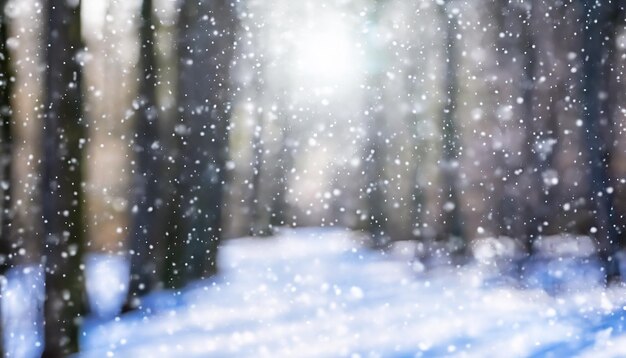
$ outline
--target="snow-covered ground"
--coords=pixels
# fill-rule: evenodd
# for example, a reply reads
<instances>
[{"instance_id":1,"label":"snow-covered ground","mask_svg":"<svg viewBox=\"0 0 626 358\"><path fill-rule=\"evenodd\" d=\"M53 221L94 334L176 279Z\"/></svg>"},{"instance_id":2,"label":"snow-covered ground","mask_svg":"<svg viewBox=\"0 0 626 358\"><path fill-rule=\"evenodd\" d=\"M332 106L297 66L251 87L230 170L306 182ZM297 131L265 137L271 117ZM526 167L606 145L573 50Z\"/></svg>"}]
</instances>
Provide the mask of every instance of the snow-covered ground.
<instances>
[{"instance_id":1,"label":"snow-covered ground","mask_svg":"<svg viewBox=\"0 0 626 358\"><path fill-rule=\"evenodd\" d=\"M564 277L562 289L551 295L539 288L515 288L520 284L491 273L487 266L475 264L459 269L443 268L425 273L417 273L410 261L412 250L408 245L383 255L363 248L354 236L343 230L302 229L285 232L277 238L228 240L220 254L222 272L216 279L199 283L178 294L160 293L150 298L149 312L136 312L112 321L88 321L83 338L81 357L264 357L292 356L297 357L427 357L444 356L477 357L554 356L626 357L626 335L623 330L626 313L626 289L619 287L603 288L592 275L576 275L581 265L565 262L557 267L547 265L543 276L536 270L532 277ZM591 263L586 263L588 271L598 269Z\"/></svg>"}]
</instances>

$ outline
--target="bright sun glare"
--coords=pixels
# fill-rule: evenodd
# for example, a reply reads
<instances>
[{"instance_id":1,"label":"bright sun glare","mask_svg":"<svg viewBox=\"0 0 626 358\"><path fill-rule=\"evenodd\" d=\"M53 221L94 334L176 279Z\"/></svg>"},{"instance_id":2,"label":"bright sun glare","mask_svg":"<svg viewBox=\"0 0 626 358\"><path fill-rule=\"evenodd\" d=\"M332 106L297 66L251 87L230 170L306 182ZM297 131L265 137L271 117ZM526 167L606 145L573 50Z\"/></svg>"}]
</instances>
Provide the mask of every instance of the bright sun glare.
<instances>
[{"instance_id":1,"label":"bright sun glare","mask_svg":"<svg viewBox=\"0 0 626 358\"><path fill-rule=\"evenodd\" d=\"M323 22L324 26L306 29L297 39L296 52L296 64L298 73L309 79L326 82L330 81L335 82L343 82L352 78L358 73L359 63L360 63L355 39L353 39L349 30L345 25L338 21L327 20Z\"/></svg>"}]
</instances>

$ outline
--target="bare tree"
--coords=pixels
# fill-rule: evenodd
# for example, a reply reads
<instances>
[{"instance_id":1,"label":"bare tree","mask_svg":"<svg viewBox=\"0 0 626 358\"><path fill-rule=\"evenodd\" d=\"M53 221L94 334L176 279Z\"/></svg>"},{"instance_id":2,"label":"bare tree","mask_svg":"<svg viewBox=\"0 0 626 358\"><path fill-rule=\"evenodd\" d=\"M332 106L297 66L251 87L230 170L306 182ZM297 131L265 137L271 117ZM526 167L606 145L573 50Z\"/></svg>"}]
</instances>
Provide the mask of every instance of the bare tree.
<instances>
[{"instance_id":1,"label":"bare tree","mask_svg":"<svg viewBox=\"0 0 626 358\"><path fill-rule=\"evenodd\" d=\"M0 196L0 266L4 267L7 263L10 247L9 239L12 200L11 189L11 163L13 158L12 153L12 137L11 128L12 124L11 95L11 74L9 57L9 53L7 47L7 33L8 22L4 10L6 4L6 0L0 1Z\"/></svg>"},{"instance_id":2,"label":"bare tree","mask_svg":"<svg viewBox=\"0 0 626 358\"><path fill-rule=\"evenodd\" d=\"M216 272L216 258L221 235L221 226L227 152L229 120L231 110L229 81L231 64L235 42L234 31L236 27L235 8L228 0L204 1L184 1L180 12L178 41L179 63L178 101L180 122L176 124L176 132L180 137L178 202L181 219L181 229L177 240L181 256L176 263L185 281L210 276Z\"/></svg>"},{"instance_id":3,"label":"bare tree","mask_svg":"<svg viewBox=\"0 0 626 358\"><path fill-rule=\"evenodd\" d=\"M457 16L446 6L447 2L440 9L445 27L445 45L446 65L444 85L444 106L441 125L442 131L442 157L440 163L443 181L442 186L442 230L441 237L445 240L463 237L458 187L458 170L459 142L456 124L456 115L459 87L457 75L458 67L456 41L458 21Z\"/></svg>"},{"instance_id":4,"label":"bare tree","mask_svg":"<svg viewBox=\"0 0 626 358\"><path fill-rule=\"evenodd\" d=\"M78 327L84 307L83 276L81 269L84 231L83 222L82 149L85 142L85 130L82 112L81 75L81 54L82 48L80 14L80 2L69 2L62 0L52 0L47 3L47 22L45 32L46 59L45 84L45 118L43 134L42 184L44 229L46 234L43 252L46 273L45 298L45 344L44 357L57 357L66 355L77 350Z\"/></svg>"},{"instance_id":5,"label":"bare tree","mask_svg":"<svg viewBox=\"0 0 626 358\"><path fill-rule=\"evenodd\" d=\"M0 275L4 275L10 266L9 258L11 254L10 229L12 199L11 172L11 163L13 159L12 150L13 140L11 130L12 125L11 94L11 76L9 54L7 47L7 31L8 23L5 11L6 0L0 1L0 196ZM0 356L5 357L4 340L4 328L0 322Z\"/></svg>"},{"instance_id":6,"label":"bare tree","mask_svg":"<svg viewBox=\"0 0 626 358\"><path fill-rule=\"evenodd\" d=\"M619 247L619 233L617 229L611 185L609 171L610 156L613 142L609 137L612 124L611 112L607 107L608 88L611 63L611 56L615 51L615 42L616 24L623 11L616 0L604 3L588 0L582 0L582 7L581 22L583 26L583 52L582 95L584 126L584 139L588 154L588 164L586 169L589 180L589 194L588 199L591 203L596 225L595 234L599 250L599 254L604 261L607 274L609 278L618 274L618 268L614 256Z\"/></svg>"},{"instance_id":7,"label":"bare tree","mask_svg":"<svg viewBox=\"0 0 626 358\"><path fill-rule=\"evenodd\" d=\"M526 174L524 170L527 149L524 123L527 116L526 106L532 81L526 68L528 61L518 61L525 58L525 51L531 51L530 46L525 42L529 40L527 35L528 19L527 12L523 5L512 3L507 0L501 0L491 9L497 32L495 40L496 49L497 76L498 80L496 86L497 91L500 95L500 109L495 109L499 124L499 138L502 146L498 154L498 164L502 171L502 191L497 204L498 220L500 224L500 234L513 238L526 245L525 234L525 209L524 187Z\"/></svg>"},{"instance_id":8,"label":"bare tree","mask_svg":"<svg viewBox=\"0 0 626 358\"><path fill-rule=\"evenodd\" d=\"M268 61L265 56L271 56L271 51L259 35L254 44L257 54L255 69L253 75L257 108L256 117L256 126L253 132L252 147L252 171L250 200L251 234L263 236L271 235L280 226L285 225L289 209L287 201L288 179L289 173L293 166L292 156L290 123L289 92L288 85L270 81L275 69L290 60L280 56L278 61ZM271 31L267 31L267 36L271 37L276 34ZM271 43L272 39L266 42Z\"/></svg>"},{"instance_id":9,"label":"bare tree","mask_svg":"<svg viewBox=\"0 0 626 358\"><path fill-rule=\"evenodd\" d=\"M370 15L370 22L374 28L369 35L368 46L369 65L367 71L366 86L366 105L367 113L366 134L364 150L362 155L364 164L363 172L366 186L362 191L365 201L367 218L364 226L371 237L374 247L383 248L388 238L386 217L385 190L385 150L384 136L385 118L382 86L384 82L384 72L380 44L381 40L377 31L383 7L383 1L375 0Z\"/></svg>"},{"instance_id":10,"label":"bare tree","mask_svg":"<svg viewBox=\"0 0 626 358\"><path fill-rule=\"evenodd\" d=\"M158 110L156 106L156 94L157 78L155 48L155 41L152 0L143 0L141 10L141 21L139 34L140 42L140 72L138 102L134 140L134 148L136 155L136 166L134 176L134 204L132 210L132 223L130 251L131 258L129 291L127 304L131 307L137 306L141 303L135 300L158 286L160 279L160 256L159 245L161 233L159 229L161 222L160 214L162 203L159 176L161 159L158 125Z\"/></svg>"},{"instance_id":11,"label":"bare tree","mask_svg":"<svg viewBox=\"0 0 626 358\"><path fill-rule=\"evenodd\" d=\"M254 85L255 111L255 126L253 130L251 147L252 153L252 175L250 183L250 192L248 197L250 220L250 235L258 235L265 236L271 234L270 219L270 212L266 204L267 198L271 193L271 187L264 193L264 179L269 179L268 171L271 171L272 166L267 164L272 163L271 155L273 146L267 142L272 140L267 137L272 128L272 123L267 123L272 120L271 105L267 93L271 90L267 80L268 65L265 60L266 52L261 34L257 34L252 43L252 47L256 54L254 69L252 75L252 81Z\"/></svg>"},{"instance_id":12,"label":"bare tree","mask_svg":"<svg viewBox=\"0 0 626 358\"><path fill-rule=\"evenodd\" d=\"M266 230L258 225L260 220L261 214L260 199L261 195L260 191L262 172L264 169L263 165L264 155L264 142L263 140L264 116L261 105L263 96L263 76L264 66L260 64L254 74L253 73L256 92L255 113L254 113L256 122L253 130L251 147L252 153L252 176L250 184L250 192L248 197L249 207L250 226L249 231L250 235L256 235Z\"/></svg>"}]
</instances>

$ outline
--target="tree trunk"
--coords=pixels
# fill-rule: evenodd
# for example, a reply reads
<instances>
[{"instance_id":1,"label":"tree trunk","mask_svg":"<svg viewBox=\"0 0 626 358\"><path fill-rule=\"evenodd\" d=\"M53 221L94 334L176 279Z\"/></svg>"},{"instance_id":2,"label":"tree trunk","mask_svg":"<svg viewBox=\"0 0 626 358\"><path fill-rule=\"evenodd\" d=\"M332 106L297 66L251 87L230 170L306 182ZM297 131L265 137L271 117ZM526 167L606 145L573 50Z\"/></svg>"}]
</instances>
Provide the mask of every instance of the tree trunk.
<instances>
[{"instance_id":1,"label":"tree trunk","mask_svg":"<svg viewBox=\"0 0 626 358\"><path fill-rule=\"evenodd\" d=\"M221 235L221 223L228 139L228 127L231 108L229 84L229 72L235 44L235 10L227 0L202 0L198 1L184 1L179 21L179 75L178 90L180 118L176 131L180 138L179 167L179 200L181 219L180 241L183 247L181 260L177 263L185 281L208 277L216 272L216 258Z\"/></svg>"},{"instance_id":2,"label":"tree trunk","mask_svg":"<svg viewBox=\"0 0 626 358\"><path fill-rule=\"evenodd\" d=\"M267 103L265 93L268 89L266 86L266 76L265 71L267 67L262 54L265 49L260 40L261 34L257 34L254 40L252 50L258 54L256 66L252 66L257 70L252 74L253 78L255 99L254 113L256 124L253 130L251 147L252 151L252 175L250 184L251 186L247 202L249 203L249 234L253 236L269 234L269 223L262 222L263 214L261 188L263 173L266 169L263 164L266 160L264 134L266 130L266 112L270 109L265 107Z\"/></svg>"},{"instance_id":3,"label":"tree trunk","mask_svg":"<svg viewBox=\"0 0 626 358\"><path fill-rule=\"evenodd\" d=\"M4 10L6 4L6 0L0 0L0 277L3 277L11 264L9 258L11 254L12 247L10 239L10 226L12 207L11 165L13 158L12 148L13 142L11 129L12 125L11 92L12 88L11 83L11 74L9 56L7 45L8 22ZM2 315L0 311L0 356L4 357L6 353L4 343L4 328L2 324ZM3 299L0 294L0 301Z\"/></svg>"},{"instance_id":4,"label":"tree trunk","mask_svg":"<svg viewBox=\"0 0 626 358\"><path fill-rule=\"evenodd\" d=\"M384 170L385 153L384 150L384 122L385 118L384 109L382 106L382 92L379 87L382 86L382 74L378 73L370 74L368 90L369 94L368 119L369 119L364 157L366 185L365 192L367 211L367 229L372 239L375 247L382 248L386 244L388 236L386 225L385 194L384 179L385 181Z\"/></svg>"},{"instance_id":5,"label":"tree trunk","mask_svg":"<svg viewBox=\"0 0 626 358\"><path fill-rule=\"evenodd\" d=\"M156 91L157 81L156 77L155 40L152 15L152 0L143 0L141 11L141 21L139 34L140 40L140 74L138 100L139 108L136 115L136 123L134 141L134 149L136 157L136 167L134 175L134 204L132 208L132 223L130 249L130 279L127 305L131 308L140 306L138 299L158 286L160 279L160 259L159 242L163 239L159 230L162 201L159 196L161 192L159 183L160 161L161 155L158 128L158 110L156 104Z\"/></svg>"},{"instance_id":6,"label":"tree trunk","mask_svg":"<svg viewBox=\"0 0 626 358\"><path fill-rule=\"evenodd\" d=\"M0 274L4 273L7 267L11 246L9 240L12 200L11 169L13 157L12 148L13 142L11 129L12 125L11 92L11 74L7 41L8 22L4 12L6 0L0 0L0 269Z\"/></svg>"},{"instance_id":7,"label":"tree trunk","mask_svg":"<svg viewBox=\"0 0 626 358\"><path fill-rule=\"evenodd\" d=\"M589 163L587 170L589 186L589 198L595 218L596 232L591 231L597 242L599 254L605 262L606 273L610 277L618 274L617 267L614 256L619 247L619 234L616 227L612 191L606 189L611 186L609 171L610 156L612 141L606 137L607 127L612 126L611 111L605 110L602 95L608 93L607 67L606 63L614 50L615 32L615 24L618 13L616 2L603 4L590 0L583 0L583 10L581 22L583 26L583 51L582 98L584 122L583 128Z\"/></svg>"},{"instance_id":8,"label":"tree trunk","mask_svg":"<svg viewBox=\"0 0 626 358\"><path fill-rule=\"evenodd\" d=\"M293 166L293 155L291 143L290 118L290 111L289 106L286 102L286 91L280 95L278 102L278 108L282 110L279 116L278 122L281 129L281 135L278 149L276 171L273 177L275 190L272 198L269 224L272 232L276 232L278 227L287 225L289 208L287 200L287 196L289 184L289 174Z\"/></svg>"},{"instance_id":9,"label":"tree trunk","mask_svg":"<svg viewBox=\"0 0 626 358\"><path fill-rule=\"evenodd\" d=\"M47 50L45 80L45 106L46 110L43 134L42 185L44 226L46 235L43 254L46 271L45 304L45 345L44 356L57 357L66 355L77 350L78 327L84 307L83 277L81 269L84 231L83 222L82 149L85 142L84 120L82 116L81 67L79 55L81 50L80 4L61 0L47 1L47 23L45 43Z\"/></svg>"},{"instance_id":10,"label":"tree trunk","mask_svg":"<svg viewBox=\"0 0 626 358\"><path fill-rule=\"evenodd\" d=\"M458 160L459 152L458 135L456 125L456 118L457 100L459 91L457 73L459 66L457 59L456 39L457 33L457 16L449 13L450 9L443 5L441 10L445 26L445 54L446 58L444 106L442 117L442 158L440 163L443 181L442 186L442 239L449 240L456 238L463 238L462 225L458 187Z\"/></svg>"},{"instance_id":11,"label":"tree trunk","mask_svg":"<svg viewBox=\"0 0 626 358\"><path fill-rule=\"evenodd\" d=\"M500 233L516 240L523 246L527 246L525 218L526 213L524 209L526 204L524 185L526 181L527 173L523 170L526 164L528 147L526 138L525 125L528 114L526 101L530 96L531 78L529 78L528 61L518 61L526 58L526 54L531 50L528 44L529 38L525 35L528 31L528 18L526 9L518 4L512 4L507 0L500 0L493 10L497 25L496 54L498 83L497 87L501 102L510 106L510 112L498 113L502 149L498 156L499 164L502 168L503 187L501 197L493 199L498 200L498 216L500 223Z\"/></svg>"},{"instance_id":12,"label":"tree trunk","mask_svg":"<svg viewBox=\"0 0 626 358\"><path fill-rule=\"evenodd\" d=\"M256 121L257 123L253 131L251 148L252 150L252 174L250 191L247 202L249 203L249 218L250 222L249 231L250 235L255 236L266 232L267 230L260 226L261 209L260 204L260 192L261 176L263 169L264 147L262 138L263 128L263 113L255 113ZM257 91L257 96L261 96Z\"/></svg>"},{"instance_id":13,"label":"tree trunk","mask_svg":"<svg viewBox=\"0 0 626 358\"><path fill-rule=\"evenodd\" d=\"M361 191L365 198L366 211L367 217L365 227L372 240L372 244L377 248L384 248L388 240L386 210L384 160L385 162L384 126L385 118L382 87L384 83L383 57L378 30L374 27L367 44L367 55L370 59L367 77L366 99L367 103L366 126L366 141L363 154L365 188ZM382 1L375 0L373 9L369 16L373 27L379 26L382 13Z\"/></svg>"},{"instance_id":14,"label":"tree trunk","mask_svg":"<svg viewBox=\"0 0 626 358\"><path fill-rule=\"evenodd\" d=\"M536 91L537 63L538 59L537 38L534 33L534 26L541 26L534 22L535 18L532 10L536 7L531 3L531 9L526 10L525 19L526 19L521 36L521 50L523 54L523 79L521 84L523 104L523 119L527 147L524 152L525 156L524 180L525 178L524 190L526 201L524 206L525 238L525 249L529 255L533 253L534 242L541 233L545 212L542 200L544 189L541 173L547 168L548 157L543 155L538 147L547 145L547 137L541 126L551 119L536 114L534 110L538 107L536 103L540 98ZM539 17L538 21L544 21L543 17Z\"/></svg>"}]
</instances>

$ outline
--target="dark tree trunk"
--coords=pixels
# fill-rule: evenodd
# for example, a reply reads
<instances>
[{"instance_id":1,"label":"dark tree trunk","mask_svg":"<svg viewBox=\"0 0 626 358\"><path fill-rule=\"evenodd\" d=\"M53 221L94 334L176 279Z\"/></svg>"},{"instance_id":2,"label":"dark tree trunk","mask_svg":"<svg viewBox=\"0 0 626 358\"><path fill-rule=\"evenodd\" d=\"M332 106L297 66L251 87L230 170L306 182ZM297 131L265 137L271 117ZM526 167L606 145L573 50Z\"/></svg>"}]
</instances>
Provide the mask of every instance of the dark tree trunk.
<instances>
[{"instance_id":1,"label":"dark tree trunk","mask_svg":"<svg viewBox=\"0 0 626 358\"><path fill-rule=\"evenodd\" d=\"M549 125L553 120L549 102L538 104L538 100L551 101L549 94L539 94L535 85L537 74L537 37L534 32L541 24L534 21L533 10L541 12L537 6L528 7L522 4L514 4L504 0L499 3L501 15L497 20L500 32L505 35L499 38L498 60L503 69L503 75L509 84L503 86L503 92L507 90L513 92L509 94L515 101L512 119L504 130L508 132L507 141L519 141L522 137L524 141L514 148L511 143L504 143L508 155L504 161L506 179L504 190L499 206L502 219L503 233L517 239L528 254L532 252L533 242L542 232L542 223L547 219L546 202L549 193L544 188L542 173L552 165L552 150L544 151L545 146L552 145L549 141L554 131ZM519 76L513 77L510 73L519 73ZM538 112L547 108L547 113ZM546 20L539 17L538 22ZM546 53L549 49L542 48Z\"/></svg>"},{"instance_id":2,"label":"dark tree trunk","mask_svg":"<svg viewBox=\"0 0 626 358\"><path fill-rule=\"evenodd\" d=\"M457 58L456 40L457 32L457 16L448 13L445 5L440 8L445 26L445 56L446 60L444 86L444 107L442 117L442 157L441 161L442 181L442 239L447 240L463 237L458 184L458 176L459 138L456 126L456 113L459 88L457 74L459 70L459 64Z\"/></svg>"},{"instance_id":3,"label":"dark tree trunk","mask_svg":"<svg viewBox=\"0 0 626 358\"><path fill-rule=\"evenodd\" d=\"M370 76L368 92L369 92L369 119L364 157L366 186L365 191L367 210L367 230L372 238L375 247L382 248L386 243L388 235L386 226L386 222L384 174L384 162L385 158L383 132L384 134L384 109L382 105L382 92L379 87L382 86L382 74L375 73Z\"/></svg>"},{"instance_id":4,"label":"dark tree trunk","mask_svg":"<svg viewBox=\"0 0 626 358\"><path fill-rule=\"evenodd\" d=\"M255 114L256 124L252 134L252 172L250 193L248 198L250 223L249 228L249 234L253 236L260 235L267 235L269 232L268 224L262 223L262 209L261 180L263 171L266 169L263 165L265 161L265 144L264 139L266 110L265 105L265 93L266 89L265 74L266 65L262 56L257 56L256 70L253 76L255 91ZM263 49L262 45L259 40L260 35L257 35L254 42L256 49L252 49L258 53L262 53Z\"/></svg>"},{"instance_id":5,"label":"dark tree trunk","mask_svg":"<svg viewBox=\"0 0 626 358\"><path fill-rule=\"evenodd\" d=\"M157 287L160 281L160 242L162 238L160 228L161 218L159 214L162 210L162 201L159 196L161 192L159 182L159 174L161 163L161 159L158 125L158 110L156 104L156 93L157 79L154 31L152 13L152 0L143 0L141 11L141 21L139 34L140 40L140 74L138 100L139 108L136 115L136 121L134 141L134 148L136 159L136 166L134 174L134 204L132 208L132 225L130 247L130 279L127 306L132 308L140 305L139 298Z\"/></svg>"},{"instance_id":6,"label":"dark tree trunk","mask_svg":"<svg viewBox=\"0 0 626 358\"><path fill-rule=\"evenodd\" d=\"M559 179L557 169L557 155L561 150L565 138L559 138L562 100L566 97L567 72L562 69L563 49L557 42L567 42L558 31L562 29L561 22L569 20L566 14L566 6L561 2L552 6L539 2L533 6L525 33L528 38L526 48L526 71L529 85L524 100L527 110L526 125L529 149L529 157L527 170L532 177L531 186L528 191L529 203L527 207L527 226L528 250L532 253L535 241L550 233L559 232L557 214L560 207L557 200Z\"/></svg>"},{"instance_id":7,"label":"dark tree trunk","mask_svg":"<svg viewBox=\"0 0 626 358\"><path fill-rule=\"evenodd\" d=\"M51 357L64 356L77 350L77 332L84 306L83 277L81 267L84 229L83 224L82 151L85 140L84 120L82 116L81 67L79 55L82 48L80 18L80 5L61 0L51 0L47 3L47 22L45 32L46 63L45 82L45 117L43 136L42 182L43 216L46 236L43 251L46 275L45 300L45 347L44 356Z\"/></svg>"},{"instance_id":8,"label":"dark tree trunk","mask_svg":"<svg viewBox=\"0 0 626 358\"><path fill-rule=\"evenodd\" d=\"M249 205L249 215L250 221L249 234L255 236L264 231L259 225L260 216L260 190L261 176L263 169L264 147L262 138L263 128L263 115L258 113L256 115L257 124L254 128L252 142L252 169L251 188L248 201Z\"/></svg>"},{"instance_id":9,"label":"dark tree trunk","mask_svg":"<svg viewBox=\"0 0 626 358\"><path fill-rule=\"evenodd\" d=\"M527 59L531 50L529 43L530 39L528 35L528 12L520 5L511 3L507 0L500 0L493 10L497 26L498 36L496 40L496 57L498 69L498 92L503 102L511 105L511 112L508 118L499 118L502 149L498 156L499 164L502 168L503 185L501 197L494 199L498 201L498 216L501 228L500 233L516 240L524 246L527 245L526 234L525 187L527 174L523 170L526 164L528 148L525 127L529 113L527 104L530 97L532 86L532 69L528 61L519 59ZM519 103L519 97L525 102Z\"/></svg>"},{"instance_id":10,"label":"dark tree trunk","mask_svg":"<svg viewBox=\"0 0 626 358\"><path fill-rule=\"evenodd\" d=\"M291 137L289 119L290 117L289 108L285 101L286 92L283 92L279 101L279 108L282 108L282 113L280 113L279 124L281 127L281 134L279 150L277 154L277 160L276 171L272 178L277 182L274 183L275 191L274 196L270 199L272 200L269 224L272 232L276 232L278 227L283 226L287 223L287 217L289 210L287 199L287 195L289 183L289 173L293 167L293 157L292 146L290 145Z\"/></svg>"},{"instance_id":11,"label":"dark tree trunk","mask_svg":"<svg viewBox=\"0 0 626 358\"><path fill-rule=\"evenodd\" d=\"M179 72L178 93L180 113L176 131L180 138L179 167L179 200L181 219L181 228L179 240L182 244L182 257L177 262L184 281L208 277L216 272L216 258L221 235L221 224L228 140L228 129L231 106L230 102L229 75L235 43L234 32L236 27L235 10L227 0L184 1L179 21Z\"/></svg>"},{"instance_id":12,"label":"dark tree trunk","mask_svg":"<svg viewBox=\"0 0 626 358\"><path fill-rule=\"evenodd\" d=\"M542 199L545 195L542 172L546 170L550 164L551 154L543 155L541 148L547 145L548 135L545 128L545 124L552 119L536 113L536 109L545 107L536 105L541 96L537 91L536 85L538 53L536 46L538 46L535 26L540 26L535 20L540 22L544 20L541 16L536 20L532 10L538 7L533 4L530 9L525 10L525 23L522 28L521 41L523 56L523 79L521 84L523 104L523 118L527 148L525 152L525 171L526 186L524 190L526 201L524 206L525 240L525 249L530 256L533 252L534 243L541 233L543 223L546 213Z\"/></svg>"},{"instance_id":13,"label":"dark tree trunk","mask_svg":"<svg viewBox=\"0 0 626 358\"><path fill-rule=\"evenodd\" d=\"M9 57L9 53L7 48L8 26L7 18L4 13L6 0L0 0L0 196L0 274L4 273L7 267L11 246L9 239L12 201L11 168L13 158L12 147L13 143L11 130L12 124L11 95L11 74Z\"/></svg>"},{"instance_id":14,"label":"dark tree trunk","mask_svg":"<svg viewBox=\"0 0 626 358\"><path fill-rule=\"evenodd\" d=\"M0 276L4 276L6 272L10 267L11 263L9 259L11 253L10 228L12 200L11 165L13 158L12 147L13 143L11 130L12 124L11 95L11 74L9 57L9 53L7 48L8 28L8 22L4 12L6 0L0 0L0 196ZM4 357L6 353L4 343L4 328L1 323L2 317L0 311L0 356Z\"/></svg>"},{"instance_id":15,"label":"dark tree trunk","mask_svg":"<svg viewBox=\"0 0 626 358\"><path fill-rule=\"evenodd\" d=\"M618 275L617 267L614 256L619 247L619 235L615 221L612 191L606 189L611 186L609 169L611 146L613 142L607 135L612 124L611 111L605 110L601 93L609 93L607 63L614 48L615 34L615 26L618 14L617 1L610 1L606 3L589 0L583 0L583 10L581 22L583 26L583 49L582 98L584 122L584 139L588 154L589 163L586 169L589 183L589 198L595 219L597 231L594 235L596 239L600 256L604 259L608 277Z\"/></svg>"},{"instance_id":16,"label":"dark tree trunk","mask_svg":"<svg viewBox=\"0 0 626 358\"><path fill-rule=\"evenodd\" d=\"M384 81L382 50L378 44L379 39L375 37L369 39L367 54L371 61L368 69L366 94L367 106L366 141L363 155L365 186L361 193L365 198L366 211L367 216L365 228L372 239L372 244L377 248L384 248L388 241L388 237L385 205L385 177L384 126L385 118L382 88ZM382 9L382 1L376 0L370 16L370 20L373 26L379 26Z\"/></svg>"}]
</instances>

